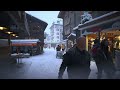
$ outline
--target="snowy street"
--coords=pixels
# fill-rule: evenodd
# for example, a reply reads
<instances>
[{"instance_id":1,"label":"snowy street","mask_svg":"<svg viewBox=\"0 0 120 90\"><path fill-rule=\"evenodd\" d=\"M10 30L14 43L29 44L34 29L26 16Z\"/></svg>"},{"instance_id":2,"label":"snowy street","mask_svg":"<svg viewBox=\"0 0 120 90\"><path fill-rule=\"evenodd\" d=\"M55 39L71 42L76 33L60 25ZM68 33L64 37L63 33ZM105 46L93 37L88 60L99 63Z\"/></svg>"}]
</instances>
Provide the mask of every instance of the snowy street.
<instances>
[{"instance_id":1,"label":"snowy street","mask_svg":"<svg viewBox=\"0 0 120 90\"><path fill-rule=\"evenodd\" d=\"M3 69L0 69L4 71L0 72L0 76L1 74L0 78L3 79L1 78L6 79L57 79L59 68L61 64L62 60L63 59L57 59L56 56L56 51L52 48L50 49L44 49L44 53L40 55L29 57L31 58L26 58L22 59L23 64L19 67L16 66L18 65L5 65L7 66L3 68L5 69L1 68ZM96 79L96 74L97 70L96 66L94 62L91 62L91 73L89 77L91 79ZM63 79L67 79L67 77L68 79L67 74L65 70L63 77Z\"/></svg>"},{"instance_id":2,"label":"snowy street","mask_svg":"<svg viewBox=\"0 0 120 90\"><path fill-rule=\"evenodd\" d=\"M27 62L31 62L32 63L27 72L25 72L24 76L25 74L24 78L35 79L57 79L59 68L61 64L62 60L63 59L56 59L56 51L53 49L44 49L44 51L43 55L34 56L29 59L31 60L26 60L26 64ZM64 78L67 78L67 76L65 73Z\"/></svg>"}]
</instances>

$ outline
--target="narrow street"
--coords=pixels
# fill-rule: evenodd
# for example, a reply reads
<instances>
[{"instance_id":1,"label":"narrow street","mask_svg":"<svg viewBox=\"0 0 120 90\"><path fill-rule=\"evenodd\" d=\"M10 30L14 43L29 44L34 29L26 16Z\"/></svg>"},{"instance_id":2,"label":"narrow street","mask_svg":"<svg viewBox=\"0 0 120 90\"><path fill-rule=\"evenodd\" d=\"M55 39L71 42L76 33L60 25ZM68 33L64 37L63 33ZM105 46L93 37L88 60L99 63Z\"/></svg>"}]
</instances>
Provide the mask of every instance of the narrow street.
<instances>
[{"instance_id":1,"label":"narrow street","mask_svg":"<svg viewBox=\"0 0 120 90\"><path fill-rule=\"evenodd\" d=\"M4 64L4 67L0 69L3 71L0 71L0 79L57 79L59 68L61 64L62 60L63 59L56 59L56 51L52 48L50 49L44 49L44 53L41 55L33 56L29 58L26 58L22 59L22 63L24 63L19 67L16 65L9 64L5 66ZM92 60L91 65L91 73L89 77L89 79L96 79L96 75L97 69L95 64ZM67 77L68 79L67 74L65 70L63 77L63 79L67 79Z\"/></svg>"},{"instance_id":2,"label":"narrow street","mask_svg":"<svg viewBox=\"0 0 120 90\"><path fill-rule=\"evenodd\" d=\"M54 48L58 46L58 51L61 50L69 49L75 45L77 45L79 49L83 49L89 51L94 58L94 54L97 57L96 60L101 63L97 63L103 67L103 71L101 79L107 79L108 74L113 71L106 73L105 74L105 70L111 70L110 68L115 66L114 70L112 70L116 73L112 74L114 79L120 79L120 11L11 11L1 11L0 14L0 50L0 79L58 79L58 74L60 66L62 62L62 59L60 59L56 58L56 51ZM95 63L92 59L90 65L91 71L89 77L89 79L97 79L97 68ZM68 79L68 76L66 71L65 70L63 77L63 79ZM78 60L74 61L79 61L80 56L79 54L73 57L73 59L76 59L78 55ZM21 59L19 65L16 61L16 58L18 58L18 63L20 58ZM83 37L83 39L79 38ZM97 49L99 48L100 50ZM34 55L36 56L31 56Z\"/></svg>"},{"instance_id":3,"label":"narrow street","mask_svg":"<svg viewBox=\"0 0 120 90\"><path fill-rule=\"evenodd\" d=\"M62 61L62 59L56 59L56 52L53 48L51 49L44 49L44 54L42 55L34 56L30 58L31 59L25 61L25 63L31 62L31 65L28 70L24 73L24 77L22 78L31 79L57 79L58 72L60 65ZM65 73L64 78L67 78L67 74L66 75Z\"/></svg>"}]
</instances>

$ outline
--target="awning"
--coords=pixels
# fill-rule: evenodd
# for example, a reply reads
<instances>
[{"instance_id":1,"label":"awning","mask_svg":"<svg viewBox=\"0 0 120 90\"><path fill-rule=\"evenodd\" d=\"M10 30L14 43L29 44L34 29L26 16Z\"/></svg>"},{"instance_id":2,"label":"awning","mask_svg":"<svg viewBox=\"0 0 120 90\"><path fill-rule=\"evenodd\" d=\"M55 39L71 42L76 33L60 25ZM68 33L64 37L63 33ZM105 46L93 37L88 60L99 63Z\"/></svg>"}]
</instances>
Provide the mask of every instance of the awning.
<instances>
[{"instance_id":1,"label":"awning","mask_svg":"<svg viewBox=\"0 0 120 90\"><path fill-rule=\"evenodd\" d=\"M11 46L36 46L38 44L36 43L12 43Z\"/></svg>"},{"instance_id":2,"label":"awning","mask_svg":"<svg viewBox=\"0 0 120 90\"><path fill-rule=\"evenodd\" d=\"M40 43L40 40L39 39L14 39L16 40L11 40L11 45L14 46L34 46L38 44L36 43Z\"/></svg>"}]
</instances>

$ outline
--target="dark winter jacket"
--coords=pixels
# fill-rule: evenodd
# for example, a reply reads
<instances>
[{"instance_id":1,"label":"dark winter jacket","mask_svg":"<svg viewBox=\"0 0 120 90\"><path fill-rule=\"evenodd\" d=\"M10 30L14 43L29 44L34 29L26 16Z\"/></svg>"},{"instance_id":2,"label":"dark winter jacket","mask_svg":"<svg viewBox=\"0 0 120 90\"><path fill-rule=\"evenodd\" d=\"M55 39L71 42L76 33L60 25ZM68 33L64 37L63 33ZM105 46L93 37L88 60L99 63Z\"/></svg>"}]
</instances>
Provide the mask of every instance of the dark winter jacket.
<instances>
[{"instance_id":1,"label":"dark winter jacket","mask_svg":"<svg viewBox=\"0 0 120 90\"><path fill-rule=\"evenodd\" d=\"M61 78L63 74L63 73L65 70L67 66L68 77L71 79L87 79L89 75L90 71L90 59L91 61L90 55L87 51L83 50L85 51L80 51L76 46L72 48L67 51L66 54L63 55L63 61L60 68L59 73L59 77Z\"/></svg>"},{"instance_id":2,"label":"dark winter jacket","mask_svg":"<svg viewBox=\"0 0 120 90\"><path fill-rule=\"evenodd\" d=\"M95 60L96 64L98 64L102 66L106 73L107 72L114 72L115 71L115 67L113 61L112 56L110 52L105 53L102 49L99 49L99 52L97 52L97 57L96 55Z\"/></svg>"},{"instance_id":3,"label":"dark winter jacket","mask_svg":"<svg viewBox=\"0 0 120 90\"><path fill-rule=\"evenodd\" d=\"M59 46L57 46L56 51L60 51L61 49L61 47Z\"/></svg>"},{"instance_id":4,"label":"dark winter jacket","mask_svg":"<svg viewBox=\"0 0 120 90\"><path fill-rule=\"evenodd\" d=\"M96 57L98 51L100 47L100 45L98 44L94 44L91 50L91 55L93 58Z\"/></svg>"}]
</instances>

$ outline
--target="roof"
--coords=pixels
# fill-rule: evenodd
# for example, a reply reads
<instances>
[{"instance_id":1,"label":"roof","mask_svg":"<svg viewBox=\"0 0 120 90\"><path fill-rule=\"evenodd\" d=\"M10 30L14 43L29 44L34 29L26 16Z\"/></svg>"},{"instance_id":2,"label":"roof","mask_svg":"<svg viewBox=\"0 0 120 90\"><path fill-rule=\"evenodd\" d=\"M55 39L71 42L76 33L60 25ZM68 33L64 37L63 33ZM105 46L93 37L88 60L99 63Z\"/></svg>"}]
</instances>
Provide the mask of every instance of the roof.
<instances>
[{"instance_id":1,"label":"roof","mask_svg":"<svg viewBox=\"0 0 120 90\"><path fill-rule=\"evenodd\" d=\"M73 36L74 37L76 37L76 34L72 33L66 38L69 38Z\"/></svg>"},{"instance_id":2,"label":"roof","mask_svg":"<svg viewBox=\"0 0 120 90\"><path fill-rule=\"evenodd\" d=\"M31 43L40 42L40 40L38 39L14 39L16 40L11 40L12 43L26 43L30 42Z\"/></svg>"},{"instance_id":3,"label":"roof","mask_svg":"<svg viewBox=\"0 0 120 90\"><path fill-rule=\"evenodd\" d=\"M60 11L58 15L58 18L62 18L63 19L65 12L66 11Z\"/></svg>"},{"instance_id":4,"label":"roof","mask_svg":"<svg viewBox=\"0 0 120 90\"><path fill-rule=\"evenodd\" d=\"M44 30L45 30L48 24L49 23L47 23L44 21L33 16L27 13L26 14L28 22L31 21L32 22L36 22L41 24Z\"/></svg>"},{"instance_id":5,"label":"roof","mask_svg":"<svg viewBox=\"0 0 120 90\"><path fill-rule=\"evenodd\" d=\"M85 32L81 35L86 35L93 34L93 32L87 32L85 29Z\"/></svg>"},{"instance_id":6,"label":"roof","mask_svg":"<svg viewBox=\"0 0 120 90\"><path fill-rule=\"evenodd\" d=\"M76 30L77 28L80 30L87 29L95 26L96 25L97 26L99 24L104 24L102 23L108 20L111 21L109 20L114 20L110 18L113 18L118 17L120 14L120 12L118 11L113 11L111 12L106 14L91 20L86 22L87 23L81 24L79 24L76 29L75 27Z\"/></svg>"}]
</instances>

